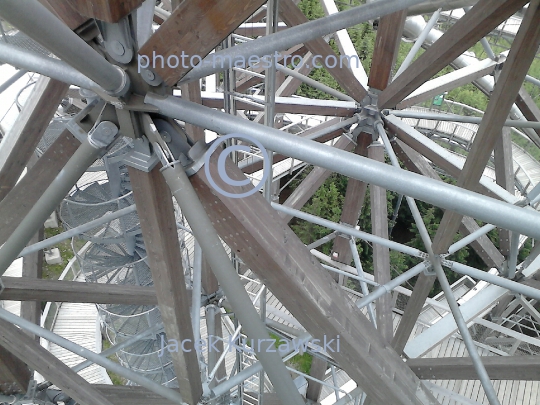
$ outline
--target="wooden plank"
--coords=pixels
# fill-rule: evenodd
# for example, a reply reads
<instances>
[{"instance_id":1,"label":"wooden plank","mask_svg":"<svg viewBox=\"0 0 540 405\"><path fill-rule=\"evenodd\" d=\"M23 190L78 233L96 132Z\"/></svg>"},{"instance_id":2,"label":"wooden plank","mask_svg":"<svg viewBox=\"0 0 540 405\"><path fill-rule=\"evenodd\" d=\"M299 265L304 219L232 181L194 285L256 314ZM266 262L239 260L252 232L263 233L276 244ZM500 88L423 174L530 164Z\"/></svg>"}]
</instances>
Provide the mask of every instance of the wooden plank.
<instances>
[{"instance_id":1,"label":"wooden plank","mask_svg":"<svg viewBox=\"0 0 540 405\"><path fill-rule=\"evenodd\" d=\"M0 278L6 287L1 296L2 300L21 301L71 302L86 303L111 304L138 305L158 305L154 287L147 287L124 285L89 283L76 282L72 281L37 279L33 279L26 277L4 277Z\"/></svg>"},{"instance_id":2,"label":"wooden plank","mask_svg":"<svg viewBox=\"0 0 540 405\"><path fill-rule=\"evenodd\" d=\"M536 55L540 42L540 0L530 3L527 13L523 19L509 54L493 92L462 171L456 186L471 190L477 185L483 173L503 127L504 123L517 96L529 68ZM461 216L454 212L446 211L443 217L433 242L434 253L442 253L446 251L452 242L460 221Z\"/></svg>"},{"instance_id":3,"label":"wooden plank","mask_svg":"<svg viewBox=\"0 0 540 405\"><path fill-rule=\"evenodd\" d=\"M368 81L368 87L379 90L383 90L388 86L399 49L402 34L407 14L407 10L404 10L384 16L380 19L374 46L374 51Z\"/></svg>"},{"instance_id":4,"label":"wooden plank","mask_svg":"<svg viewBox=\"0 0 540 405\"><path fill-rule=\"evenodd\" d=\"M387 194L385 189L370 183L371 216L372 234L388 240L388 223L387 200ZM376 306L377 329L386 343L390 343L393 337L392 302L392 298L391 294L385 294L375 302ZM375 281L382 285L391 281L389 248L379 244L373 244L373 265ZM384 163L385 159L385 150L382 143L373 143L368 149L368 157L376 161Z\"/></svg>"},{"instance_id":5,"label":"wooden plank","mask_svg":"<svg viewBox=\"0 0 540 405\"><path fill-rule=\"evenodd\" d=\"M26 102L13 127L3 139L3 144L0 150L0 201L9 193L16 183L34 152L39 142L55 113L59 104L67 92L69 85L46 77L40 77L34 87L30 96Z\"/></svg>"},{"instance_id":6,"label":"wooden plank","mask_svg":"<svg viewBox=\"0 0 540 405\"><path fill-rule=\"evenodd\" d=\"M190 304L190 298L188 294L182 264L182 259L178 237L174 208L170 190L160 172L160 166L156 166L149 174L129 167L129 175L133 190L134 199L137 206L143 208L138 210L143 237L161 314L168 340L180 342L191 338L191 343L184 349L171 353L181 395L188 404L197 404L202 394L202 387L197 354L193 346L194 337L189 310Z\"/></svg>"},{"instance_id":7,"label":"wooden plank","mask_svg":"<svg viewBox=\"0 0 540 405\"><path fill-rule=\"evenodd\" d=\"M484 37L501 23L523 7L528 2L524 0L501 1L497 0L480 0L476 5L453 25L442 37L437 40L437 45L429 48L383 91L379 98L379 105L380 109L394 107L424 83Z\"/></svg>"},{"instance_id":8,"label":"wooden plank","mask_svg":"<svg viewBox=\"0 0 540 405\"><path fill-rule=\"evenodd\" d=\"M150 404L155 405L177 405L177 403L173 402L154 393L143 387L137 386L105 385L94 385L93 387L104 396L116 405L146 405Z\"/></svg>"},{"instance_id":9,"label":"wooden plank","mask_svg":"<svg viewBox=\"0 0 540 405\"><path fill-rule=\"evenodd\" d=\"M97 403L104 405L112 405L114 404L96 390L85 380L73 371L66 365L38 343L15 326L0 318L0 345L17 357L23 361L30 367L41 374L44 378L52 382L81 405L94 405Z\"/></svg>"},{"instance_id":10,"label":"wooden plank","mask_svg":"<svg viewBox=\"0 0 540 405\"><path fill-rule=\"evenodd\" d=\"M331 68L327 66L326 69L334 78L349 96L360 102L366 96L367 92L355 77L349 68L345 66L340 67L338 63L338 66ZM290 27L308 22L307 18L296 5L292 0L281 0L279 6L279 13L284 22ZM323 58L329 55L335 55L335 53L328 43L322 38L319 38L305 43L306 48L314 55L321 55Z\"/></svg>"},{"instance_id":11,"label":"wooden plank","mask_svg":"<svg viewBox=\"0 0 540 405\"><path fill-rule=\"evenodd\" d=\"M70 3L63 0L39 0L39 2L52 12L61 20L71 29L74 30L79 27L89 19L82 16L73 9L70 5Z\"/></svg>"},{"instance_id":12,"label":"wooden plank","mask_svg":"<svg viewBox=\"0 0 540 405\"><path fill-rule=\"evenodd\" d=\"M420 358L408 359L406 363L419 378L425 380L478 380L478 376L474 368L472 361L470 357L438 357L436 358ZM540 381L540 360L539 356L488 356L482 358L482 362L492 380L509 380Z\"/></svg>"},{"instance_id":13,"label":"wooden plank","mask_svg":"<svg viewBox=\"0 0 540 405\"><path fill-rule=\"evenodd\" d=\"M120 1L98 0L70 0L69 5L78 13L83 16L100 20L111 23L116 23L121 19L129 14L141 5L145 0L124 0Z\"/></svg>"},{"instance_id":14,"label":"wooden plank","mask_svg":"<svg viewBox=\"0 0 540 405\"><path fill-rule=\"evenodd\" d=\"M356 226L364 203L367 189L367 183L355 179L349 178L340 219L340 223L346 224L352 226ZM348 237L344 237L337 235L334 241L332 252L332 259L348 265L352 262L352 254ZM368 147L372 142L373 138L371 134L363 132L357 136L357 144L353 153L366 157L368 156Z\"/></svg>"},{"instance_id":15,"label":"wooden plank","mask_svg":"<svg viewBox=\"0 0 540 405\"><path fill-rule=\"evenodd\" d=\"M496 141L494 149L494 154L496 181L500 186L511 193L514 193L514 174L512 154L512 141L510 128L505 127ZM510 239L511 232L507 230L498 228L500 252L507 258L510 253Z\"/></svg>"},{"instance_id":16,"label":"wooden plank","mask_svg":"<svg viewBox=\"0 0 540 405\"><path fill-rule=\"evenodd\" d=\"M81 143L66 129L49 148L38 160L37 162L19 182L15 185L11 191L0 203L0 245L4 243L11 234L44 192L77 149ZM31 194L27 190L32 190Z\"/></svg>"},{"instance_id":17,"label":"wooden plank","mask_svg":"<svg viewBox=\"0 0 540 405\"><path fill-rule=\"evenodd\" d=\"M182 98L189 100L198 104L202 104L201 92L200 81L198 80L180 86L182 94ZM205 133L203 128L196 126L192 124L186 123L185 128L186 132L190 138L194 141L205 140Z\"/></svg>"},{"instance_id":18,"label":"wooden plank","mask_svg":"<svg viewBox=\"0 0 540 405\"><path fill-rule=\"evenodd\" d=\"M340 335L340 349L331 354L341 367L371 396L380 403L426 404L420 397L424 395L435 403L431 394L421 386L417 392L419 382L397 354L388 347L366 317L342 293L329 274L310 253L299 239L277 214L260 193L256 193L244 198L228 198L214 191L205 174L205 170L201 170L189 178L220 236L243 261L264 283L292 314L315 338L328 341ZM217 173L217 154L211 156L209 169L218 186L227 192L238 193L234 190L220 179ZM246 176L228 159L225 168L233 180L244 181ZM247 185L239 191L246 191L251 188Z\"/></svg>"},{"instance_id":19,"label":"wooden plank","mask_svg":"<svg viewBox=\"0 0 540 405\"><path fill-rule=\"evenodd\" d=\"M147 56L152 63L154 55L162 56L166 62L169 56L175 56L179 58L183 55L189 55L189 59L197 54L202 59L266 1L262 0L246 0L240 3L234 0L223 0L218 2L211 0L185 0L176 8L172 14L161 26L158 30L144 45L138 54ZM152 69L170 86L175 85L191 68L191 64L179 63L178 67L172 69L173 63L158 62L155 67L151 64ZM195 58L193 64L197 64L199 59Z\"/></svg>"}]
</instances>

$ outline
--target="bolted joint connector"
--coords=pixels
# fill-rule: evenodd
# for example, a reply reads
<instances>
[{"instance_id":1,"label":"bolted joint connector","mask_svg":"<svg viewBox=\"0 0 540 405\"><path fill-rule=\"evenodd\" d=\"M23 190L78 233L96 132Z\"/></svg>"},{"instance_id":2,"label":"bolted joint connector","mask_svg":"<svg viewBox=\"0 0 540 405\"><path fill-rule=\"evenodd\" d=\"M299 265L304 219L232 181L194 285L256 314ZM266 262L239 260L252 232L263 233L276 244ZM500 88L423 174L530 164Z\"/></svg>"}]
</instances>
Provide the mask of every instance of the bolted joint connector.
<instances>
[{"instance_id":1,"label":"bolted joint connector","mask_svg":"<svg viewBox=\"0 0 540 405\"><path fill-rule=\"evenodd\" d=\"M88 141L94 148L99 149L105 148L109 146L113 141L118 133L118 127L113 123L109 121L102 121L88 136Z\"/></svg>"}]
</instances>

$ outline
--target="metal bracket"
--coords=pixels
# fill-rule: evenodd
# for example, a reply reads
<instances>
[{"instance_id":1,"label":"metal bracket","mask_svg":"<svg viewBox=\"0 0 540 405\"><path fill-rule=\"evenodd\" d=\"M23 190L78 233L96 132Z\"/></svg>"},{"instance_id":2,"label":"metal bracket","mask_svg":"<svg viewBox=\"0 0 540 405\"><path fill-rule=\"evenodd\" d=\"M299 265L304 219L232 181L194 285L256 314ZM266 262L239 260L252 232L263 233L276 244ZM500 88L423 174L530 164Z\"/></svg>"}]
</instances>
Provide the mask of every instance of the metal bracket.
<instances>
[{"instance_id":1,"label":"metal bracket","mask_svg":"<svg viewBox=\"0 0 540 405\"><path fill-rule=\"evenodd\" d=\"M434 269L432 264L430 263L426 265L426 267L423 272L425 276L435 276L436 274L435 270Z\"/></svg>"},{"instance_id":2,"label":"metal bracket","mask_svg":"<svg viewBox=\"0 0 540 405\"><path fill-rule=\"evenodd\" d=\"M129 166L148 173L156 166L159 161L158 157L155 153L151 151L150 144L146 137L134 139L132 145L131 145L133 149L129 152L123 157L123 162Z\"/></svg>"},{"instance_id":3,"label":"metal bracket","mask_svg":"<svg viewBox=\"0 0 540 405\"><path fill-rule=\"evenodd\" d=\"M377 125L383 122L381 118L381 114L378 107L378 94L375 90L371 89L364 99L362 100L361 105L360 112L356 114L359 122L353 133L355 140L359 133L363 132L371 134L375 140L378 138Z\"/></svg>"},{"instance_id":4,"label":"metal bracket","mask_svg":"<svg viewBox=\"0 0 540 405\"><path fill-rule=\"evenodd\" d=\"M133 49L133 44L130 33L130 26L127 17L124 17L116 23L109 23L101 21L98 22L99 27L105 42L105 47L110 56L116 61L127 65L132 59L134 54Z\"/></svg>"}]
</instances>

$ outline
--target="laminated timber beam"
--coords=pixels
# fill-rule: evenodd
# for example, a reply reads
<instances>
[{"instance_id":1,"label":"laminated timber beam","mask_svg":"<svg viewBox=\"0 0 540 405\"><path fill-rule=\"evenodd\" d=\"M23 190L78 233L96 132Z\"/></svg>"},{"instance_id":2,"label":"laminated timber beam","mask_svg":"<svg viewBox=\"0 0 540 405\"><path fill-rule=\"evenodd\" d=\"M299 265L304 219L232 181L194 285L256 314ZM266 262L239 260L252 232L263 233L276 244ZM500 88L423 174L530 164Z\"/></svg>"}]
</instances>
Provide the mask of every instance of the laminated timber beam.
<instances>
[{"instance_id":1,"label":"laminated timber beam","mask_svg":"<svg viewBox=\"0 0 540 405\"><path fill-rule=\"evenodd\" d=\"M60 135L39 159L23 178L18 182L4 199L0 203L0 246L4 243L12 233L56 177L61 170L80 145L80 143L68 130L64 130ZM29 194L28 190L33 190Z\"/></svg>"},{"instance_id":2,"label":"laminated timber beam","mask_svg":"<svg viewBox=\"0 0 540 405\"><path fill-rule=\"evenodd\" d=\"M101 405L115 405L98 391L89 383L76 373L37 342L18 328L5 320L0 319L0 344L13 355L17 357L25 363L31 368L39 373L46 379L51 381L68 395L82 405L94 405L98 403Z\"/></svg>"},{"instance_id":3,"label":"laminated timber beam","mask_svg":"<svg viewBox=\"0 0 540 405\"><path fill-rule=\"evenodd\" d=\"M514 0L502 2L498 0L480 0L475 6L454 24L442 37L437 40L437 45L429 48L383 91L379 98L379 108L393 108L437 73L452 62L459 56L483 38L500 24L522 8L528 0Z\"/></svg>"},{"instance_id":4,"label":"laminated timber beam","mask_svg":"<svg viewBox=\"0 0 540 405\"><path fill-rule=\"evenodd\" d=\"M321 167L315 167L306 177L287 199L283 204L284 206L300 210L315 193L325 181L332 173L332 171ZM347 137L341 137L339 141L333 146L336 148L350 151L354 145L352 143ZM279 214L285 221L287 224L292 218L292 216L280 212Z\"/></svg>"},{"instance_id":5,"label":"laminated timber beam","mask_svg":"<svg viewBox=\"0 0 540 405\"><path fill-rule=\"evenodd\" d=\"M74 30L79 27L86 22L88 18L82 16L71 7L70 3L63 0L39 0L42 5L43 5L53 13L71 29Z\"/></svg>"},{"instance_id":6,"label":"laminated timber beam","mask_svg":"<svg viewBox=\"0 0 540 405\"><path fill-rule=\"evenodd\" d=\"M12 128L3 140L0 150L0 202L9 193L16 183L33 154L41 138L45 132L59 105L69 88L67 84L45 77L40 77L35 85L29 98L25 103L21 112Z\"/></svg>"},{"instance_id":7,"label":"laminated timber beam","mask_svg":"<svg viewBox=\"0 0 540 405\"><path fill-rule=\"evenodd\" d=\"M475 370L470 357L450 358L416 358L407 360L406 364L410 366L411 370L422 380L477 380L478 376ZM531 381L540 381L540 360L539 356L490 356L486 357L482 357L482 361L489 375L491 380L508 380Z\"/></svg>"},{"instance_id":8,"label":"laminated timber beam","mask_svg":"<svg viewBox=\"0 0 540 405\"><path fill-rule=\"evenodd\" d=\"M234 0L225 0L217 2L212 0L185 0L174 10L172 14L160 27L144 45L140 50L138 54L148 57L151 62L154 55L162 56L166 62L169 56L175 56L179 58L182 54L189 55L190 58L196 55L203 58L244 21L264 4L265 0L247 0L240 3ZM153 69L165 82L169 87L174 85L191 69L185 65L181 62L176 68L172 68L173 64L157 63Z\"/></svg>"},{"instance_id":9,"label":"laminated timber beam","mask_svg":"<svg viewBox=\"0 0 540 405\"><path fill-rule=\"evenodd\" d=\"M519 92L516 100L516 104L524 116L528 121L533 121L540 122L540 110L532 98L524 87L522 87ZM536 146L540 147L538 140L532 139ZM540 129L535 129L536 133L540 136Z\"/></svg>"},{"instance_id":10,"label":"laminated timber beam","mask_svg":"<svg viewBox=\"0 0 540 405\"><path fill-rule=\"evenodd\" d=\"M354 227L357 223L364 203L367 189L367 183L352 178L348 178L347 187L340 219L340 223L347 224ZM345 264L350 265L353 258L349 242L349 238L345 236L337 235L334 241L332 252L332 259ZM353 153L366 157L368 156L368 148L372 141L372 135L362 131L357 138L357 143ZM300 209L298 208L293 206L293 208Z\"/></svg>"},{"instance_id":11,"label":"laminated timber beam","mask_svg":"<svg viewBox=\"0 0 540 405\"><path fill-rule=\"evenodd\" d=\"M258 192L242 199L226 197L215 192L209 182L203 169L189 179L219 235L231 248L256 274L302 325L317 339L335 339L340 335L340 349L332 354L341 367L357 382L376 403L427 404L438 404L431 393L424 388L396 353L387 346L368 320L340 291L338 286L263 197ZM238 192L220 180L217 174L217 157L215 153L211 158L209 170L219 187L230 193ZM233 180L244 180L245 176L231 161L226 160L226 170ZM244 186L241 191L250 190Z\"/></svg>"},{"instance_id":12,"label":"laminated timber beam","mask_svg":"<svg viewBox=\"0 0 540 405\"><path fill-rule=\"evenodd\" d=\"M483 173L497 141L500 136L505 121L517 96L529 68L536 55L540 42L540 0L531 2L517 34L511 50L501 72L476 135L462 171L457 181L457 186L463 188L471 190L477 185ZM445 211L433 243L434 253L444 253L451 244L460 222L461 215L451 211Z\"/></svg>"},{"instance_id":13,"label":"laminated timber beam","mask_svg":"<svg viewBox=\"0 0 540 405\"><path fill-rule=\"evenodd\" d=\"M124 0L120 1L98 0L71 0L68 2L64 2L66 6L70 6L79 14L86 17L104 21L110 23L116 23L121 19L129 14L141 5L145 0Z\"/></svg>"},{"instance_id":14,"label":"laminated timber beam","mask_svg":"<svg viewBox=\"0 0 540 405\"><path fill-rule=\"evenodd\" d=\"M144 387L136 386L104 385L92 385L98 392L116 405L146 405L150 404L155 405L178 405L177 403L170 400L150 391Z\"/></svg>"},{"instance_id":15,"label":"laminated timber beam","mask_svg":"<svg viewBox=\"0 0 540 405\"><path fill-rule=\"evenodd\" d=\"M123 285L90 283L86 283L58 280L34 279L23 277L9 277L3 276L1 279L5 287L4 291L0 294L0 299L14 301L36 301L59 302L89 303L106 304L137 305L156 305L158 304L154 287L147 287Z\"/></svg>"},{"instance_id":16,"label":"laminated timber beam","mask_svg":"<svg viewBox=\"0 0 540 405\"><path fill-rule=\"evenodd\" d=\"M26 392L29 382L32 377L32 372L24 362L15 356L8 350L1 345L0 346L0 394L9 395Z\"/></svg>"},{"instance_id":17,"label":"laminated timber beam","mask_svg":"<svg viewBox=\"0 0 540 405\"><path fill-rule=\"evenodd\" d=\"M349 68L345 66L341 67L339 65L336 67L326 67L327 70L349 96L353 97L356 101L361 102L367 93L366 89L361 85ZM308 22L307 18L297 6L293 0L280 0L279 9L280 16L285 23L290 27L302 24ZM318 38L308 41L304 44L309 51L314 55L320 55L325 58L329 55L335 56L335 53L328 43L322 38Z\"/></svg>"},{"instance_id":18,"label":"laminated timber beam","mask_svg":"<svg viewBox=\"0 0 540 405\"><path fill-rule=\"evenodd\" d=\"M160 166L156 166L149 174L129 167L129 175L133 190L134 199L137 204L141 227L158 302L168 340L180 342L191 338L191 347L171 353L173 363L182 397L189 405L196 405L200 399L202 394L201 376L196 352L193 347L194 337L189 310L190 304L190 298L188 294L182 264L182 260L171 193L160 171Z\"/></svg>"},{"instance_id":19,"label":"laminated timber beam","mask_svg":"<svg viewBox=\"0 0 540 405\"><path fill-rule=\"evenodd\" d=\"M510 193L514 193L514 174L512 154L512 141L510 129L505 127L496 141L494 149L494 157L496 181L499 185ZM506 257L508 257L510 253L510 246L511 232L505 229L500 228L498 229L500 252Z\"/></svg>"}]
</instances>

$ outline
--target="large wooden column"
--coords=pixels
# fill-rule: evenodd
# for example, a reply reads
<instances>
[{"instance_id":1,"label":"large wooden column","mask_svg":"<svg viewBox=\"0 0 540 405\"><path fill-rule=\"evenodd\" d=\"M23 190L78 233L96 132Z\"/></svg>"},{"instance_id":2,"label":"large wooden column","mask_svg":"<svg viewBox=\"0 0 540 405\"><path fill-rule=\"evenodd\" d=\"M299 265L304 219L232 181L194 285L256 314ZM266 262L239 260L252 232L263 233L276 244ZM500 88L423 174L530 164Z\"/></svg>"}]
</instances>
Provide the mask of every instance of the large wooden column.
<instances>
[{"instance_id":1,"label":"large wooden column","mask_svg":"<svg viewBox=\"0 0 540 405\"><path fill-rule=\"evenodd\" d=\"M193 344L194 338L189 308L190 304L182 264L182 260L171 193L157 166L149 174L130 167L129 172L134 198L136 202L149 263L161 313L167 336L169 342L180 342L186 339L191 339L192 344L185 344L186 350L180 349L171 353L181 395L188 404L196 405L201 397L202 389L198 360Z\"/></svg>"},{"instance_id":2,"label":"large wooden column","mask_svg":"<svg viewBox=\"0 0 540 405\"><path fill-rule=\"evenodd\" d=\"M425 389L401 359L384 341L368 320L342 293L338 286L292 231L259 193L243 198L227 198L215 192L205 176L205 171L201 170L189 178L220 236L231 248L260 278L276 297L315 338L327 342L340 336L340 348L331 354L343 369L373 398L375 403L413 405L437 404L437 402L429 391ZM231 193L239 192L220 180L217 170L217 156L213 155L210 170L218 186ZM228 160L226 164L226 171L233 180L242 180L246 178L237 167ZM249 189L244 187L241 191Z\"/></svg>"},{"instance_id":3,"label":"large wooden column","mask_svg":"<svg viewBox=\"0 0 540 405\"><path fill-rule=\"evenodd\" d=\"M31 371L25 363L14 355L7 349L0 345L0 394L9 395L26 392L29 382L32 377Z\"/></svg>"}]
</instances>

